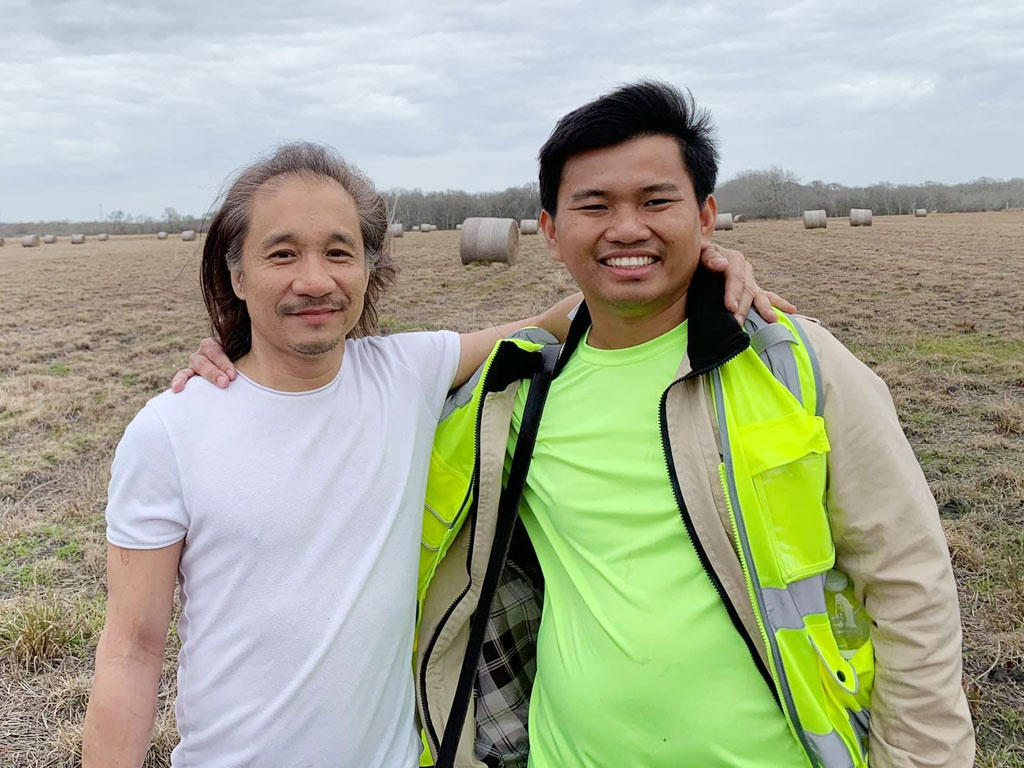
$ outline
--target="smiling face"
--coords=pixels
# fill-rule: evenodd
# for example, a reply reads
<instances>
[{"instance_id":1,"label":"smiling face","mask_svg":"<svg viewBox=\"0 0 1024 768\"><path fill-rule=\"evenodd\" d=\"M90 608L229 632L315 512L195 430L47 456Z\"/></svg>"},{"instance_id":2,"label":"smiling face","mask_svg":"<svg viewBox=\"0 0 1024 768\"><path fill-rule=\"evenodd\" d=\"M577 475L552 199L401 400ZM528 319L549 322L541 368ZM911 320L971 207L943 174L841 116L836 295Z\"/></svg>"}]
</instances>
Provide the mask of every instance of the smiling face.
<instances>
[{"instance_id":1,"label":"smiling face","mask_svg":"<svg viewBox=\"0 0 1024 768\"><path fill-rule=\"evenodd\" d=\"M685 318L685 295L699 260L702 246L713 234L717 208L712 195L700 206L676 139L654 134L572 156L565 164L558 190L556 216L543 212L541 222L552 258L565 264L584 294L594 322L589 341L596 346L628 346L645 341L671 329Z\"/></svg>"},{"instance_id":2,"label":"smiling face","mask_svg":"<svg viewBox=\"0 0 1024 768\"><path fill-rule=\"evenodd\" d=\"M287 388L269 372L286 373L308 379L310 374L334 376L341 362L344 340L361 316L369 275L357 208L350 194L334 180L297 175L279 176L261 186L251 200L248 232L243 243L240 269L232 272L232 285L237 296L246 303L252 327L252 349L239 363L242 370L268 386Z\"/></svg>"}]
</instances>

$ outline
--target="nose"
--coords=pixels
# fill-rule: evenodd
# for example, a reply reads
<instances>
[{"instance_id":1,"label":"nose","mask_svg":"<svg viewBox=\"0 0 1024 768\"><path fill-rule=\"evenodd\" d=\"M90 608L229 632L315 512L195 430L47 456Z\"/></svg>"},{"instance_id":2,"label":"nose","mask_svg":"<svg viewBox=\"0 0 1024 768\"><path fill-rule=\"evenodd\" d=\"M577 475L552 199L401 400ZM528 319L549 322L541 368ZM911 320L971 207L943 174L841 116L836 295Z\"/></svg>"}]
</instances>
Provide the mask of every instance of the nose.
<instances>
[{"instance_id":1,"label":"nose","mask_svg":"<svg viewBox=\"0 0 1024 768\"><path fill-rule=\"evenodd\" d=\"M318 256L310 256L301 258L298 273L292 283L292 289L297 295L322 296L330 294L335 288L335 283L329 269L329 264L322 258Z\"/></svg>"},{"instance_id":2,"label":"nose","mask_svg":"<svg viewBox=\"0 0 1024 768\"><path fill-rule=\"evenodd\" d=\"M632 205L624 205L615 208L609 225L604 234L605 239L611 242L622 243L635 243L645 241L651 238L652 234L643 217L643 212Z\"/></svg>"}]
</instances>

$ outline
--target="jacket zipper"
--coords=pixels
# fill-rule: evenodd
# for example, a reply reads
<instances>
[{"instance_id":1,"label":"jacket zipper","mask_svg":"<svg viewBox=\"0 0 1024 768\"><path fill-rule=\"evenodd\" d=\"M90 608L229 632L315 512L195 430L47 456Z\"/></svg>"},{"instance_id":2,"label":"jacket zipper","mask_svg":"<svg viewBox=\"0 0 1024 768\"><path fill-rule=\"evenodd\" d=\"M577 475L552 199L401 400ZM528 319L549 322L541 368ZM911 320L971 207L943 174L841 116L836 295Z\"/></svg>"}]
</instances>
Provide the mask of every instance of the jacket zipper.
<instances>
[{"instance_id":1,"label":"jacket zipper","mask_svg":"<svg viewBox=\"0 0 1024 768\"><path fill-rule=\"evenodd\" d=\"M769 670L764 663L754 644L753 638L748 633L733 605L726 595L725 590L717 574L711 566L707 553L696 534L688 509L682 494L672 456L668 433L666 404L668 392L676 385L693 379L729 362L741 353L736 353L704 369L693 371L671 383L662 394L659 407L659 418L663 451L670 482L680 515L689 538L698 556L699 561L717 593L737 631L744 640L753 661L769 688L778 706L783 707Z\"/></svg>"},{"instance_id":2,"label":"jacket zipper","mask_svg":"<svg viewBox=\"0 0 1024 768\"><path fill-rule=\"evenodd\" d=\"M422 668L418 675L424 721L422 725L427 730L429 738L439 747L441 740L433 724L429 710L425 677L427 663L441 630L447 622L454 610L468 592L472 583L471 579L464 589L453 600L442 616L424 651ZM479 483L480 461L480 430L482 413L487 396L487 381L493 365L493 360L481 383L482 394L478 406L475 422L474 447L474 467L470 483L463 501L463 508ZM475 540L475 515L469 515L468 522L470 526L469 543L466 559L467 575L469 572Z\"/></svg>"}]
</instances>

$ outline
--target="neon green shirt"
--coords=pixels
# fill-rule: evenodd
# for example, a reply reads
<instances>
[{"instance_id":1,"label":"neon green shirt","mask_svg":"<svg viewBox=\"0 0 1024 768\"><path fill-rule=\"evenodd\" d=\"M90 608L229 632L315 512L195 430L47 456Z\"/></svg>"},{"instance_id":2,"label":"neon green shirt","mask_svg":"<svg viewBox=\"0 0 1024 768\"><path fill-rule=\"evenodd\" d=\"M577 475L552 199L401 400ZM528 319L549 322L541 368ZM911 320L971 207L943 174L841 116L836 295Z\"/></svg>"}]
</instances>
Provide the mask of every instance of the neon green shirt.
<instances>
[{"instance_id":1,"label":"neon green shirt","mask_svg":"<svg viewBox=\"0 0 1024 768\"><path fill-rule=\"evenodd\" d=\"M672 494L659 427L659 398L673 379L685 349L686 323L641 346L618 350L599 350L582 343L550 389L524 497L522 516L545 575L545 600L538 647L538 667L530 707L530 767L545 768L727 766L731 768L804 766L808 763L698 558ZM513 424L517 432L527 387L520 387Z\"/></svg>"}]
</instances>

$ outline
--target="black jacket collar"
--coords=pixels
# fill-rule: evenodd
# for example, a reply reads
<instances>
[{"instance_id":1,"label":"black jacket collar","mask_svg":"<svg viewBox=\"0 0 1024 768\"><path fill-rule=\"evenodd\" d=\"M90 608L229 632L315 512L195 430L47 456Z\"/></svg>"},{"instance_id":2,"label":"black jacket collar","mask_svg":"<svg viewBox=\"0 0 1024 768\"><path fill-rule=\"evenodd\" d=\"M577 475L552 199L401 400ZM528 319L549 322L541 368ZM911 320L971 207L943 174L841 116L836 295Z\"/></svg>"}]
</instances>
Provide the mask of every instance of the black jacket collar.
<instances>
[{"instance_id":1,"label":"black jacket collar","mask_svg":"<svg viewBox=\"0 0 1024 768\"><path fill-rule=\"evenodd\" d=\"M686 316L689 320L687 339L687 351L693 375L702 374L728 361L749 347L749 337L724 305L724 276L719 273L712 273L699 264L688 290L686 302ZM555 370L557 376L591 325L591 318L585 302L582 302L572 322Z\"/></svg>"}]
</instances>

